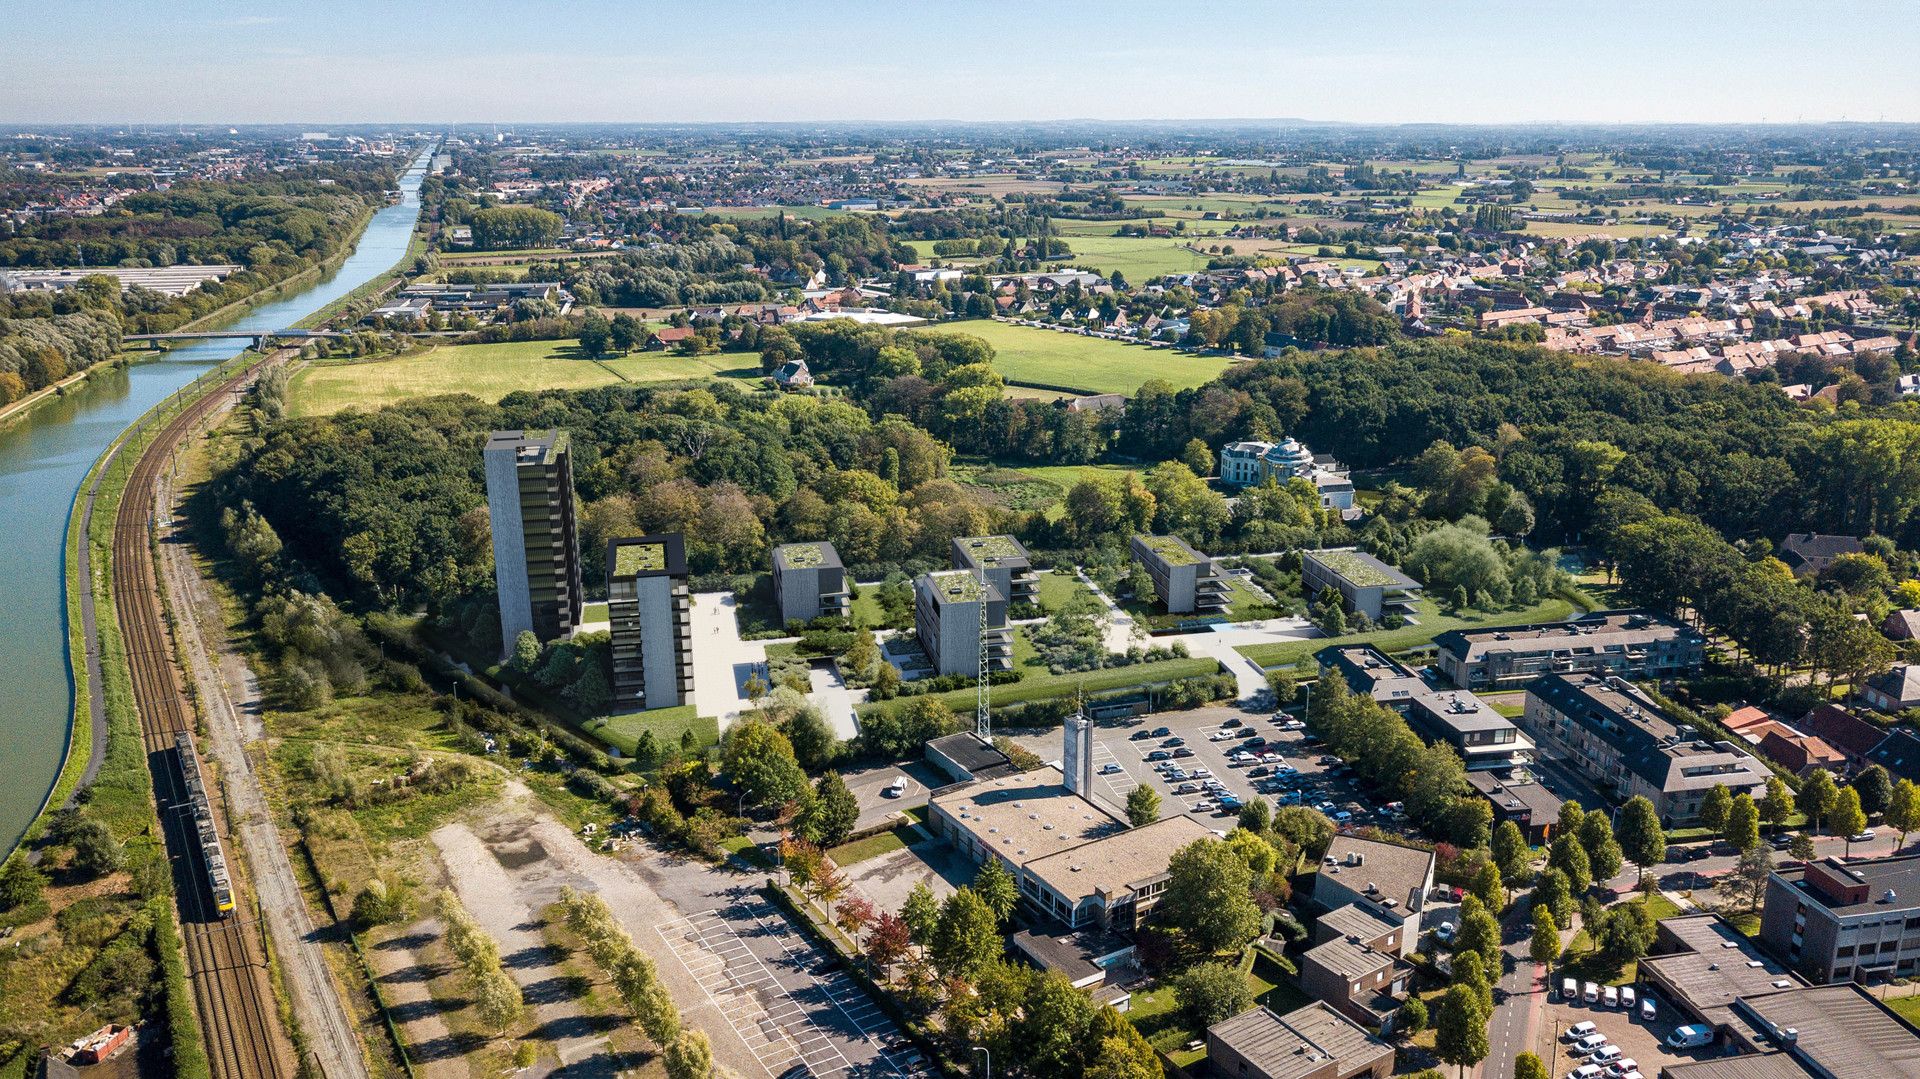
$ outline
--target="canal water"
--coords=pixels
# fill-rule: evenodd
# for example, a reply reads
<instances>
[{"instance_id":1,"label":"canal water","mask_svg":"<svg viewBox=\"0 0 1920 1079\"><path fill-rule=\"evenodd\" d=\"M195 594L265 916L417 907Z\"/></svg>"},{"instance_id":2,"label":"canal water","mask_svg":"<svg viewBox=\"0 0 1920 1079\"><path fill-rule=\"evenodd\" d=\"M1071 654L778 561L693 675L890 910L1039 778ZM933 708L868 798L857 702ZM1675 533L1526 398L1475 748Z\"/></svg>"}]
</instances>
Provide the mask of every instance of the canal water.
<instances>
[{"instance_id":1,"label":"canal water","mask_svg":"<svg viewBox=\"0 0 1920 1079\"><path fill-rule=\"evenodd\" d=\"M12 849L56 781L74 711L67 653L64 588L64 544L68 514L80 482L101 453L131 423L171 393L242 351L244 341L210 341L194 344L93 377L0 429L0 857ZM354 250L333 275L298 293L251 310L227 328L242 330L284 329L393 267L404 257L419 213L419 189L431 154L419 157L401 181L402 200L376 212Z\"/></svg>"}]
</instances>

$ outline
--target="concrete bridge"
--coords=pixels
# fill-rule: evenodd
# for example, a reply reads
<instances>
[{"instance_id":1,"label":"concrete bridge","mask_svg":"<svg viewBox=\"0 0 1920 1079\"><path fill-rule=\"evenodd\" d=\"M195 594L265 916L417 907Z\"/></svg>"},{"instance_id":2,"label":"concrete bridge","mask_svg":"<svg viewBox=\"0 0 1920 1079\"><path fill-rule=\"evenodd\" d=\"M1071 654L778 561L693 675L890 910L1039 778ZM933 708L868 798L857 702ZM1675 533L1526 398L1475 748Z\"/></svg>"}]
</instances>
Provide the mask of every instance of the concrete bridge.
<instances>
[{"instance_id":1,"label":"concrete bridge","mask_svg":"<svg viewBox=\"0 0 1920 1079\"><path fill-rule=\"evenodd\" d=\"M247 340L257 350L263 349L268 340L301 341L344 336L342 331L322 330L283 329L272 331L246 331L230 330L184 331L150 334L135 334L123 335L122 341L129 344L138 343L157 349L165 342L195 340Z\"/></svg>"}]
</instances>

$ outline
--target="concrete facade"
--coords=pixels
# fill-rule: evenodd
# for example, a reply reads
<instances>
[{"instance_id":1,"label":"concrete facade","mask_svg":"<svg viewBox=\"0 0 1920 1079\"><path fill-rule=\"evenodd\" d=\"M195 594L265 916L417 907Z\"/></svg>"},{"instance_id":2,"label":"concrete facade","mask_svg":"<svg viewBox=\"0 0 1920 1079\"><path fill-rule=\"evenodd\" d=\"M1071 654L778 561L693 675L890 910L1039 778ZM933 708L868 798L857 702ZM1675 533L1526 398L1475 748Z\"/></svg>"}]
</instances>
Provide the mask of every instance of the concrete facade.
<instances>
[{"instance_id":1,"label":"concrete facade","mask_svg":"<svg viewBox=\"0 0 1920 1079\"><path fill-rule=\"evenodd\" d=\"M502 637L502 656L511 654L520 633L531 630L543 643L567 636L581 623L583 592L574 513L570 449L566 431L507 431L493 432L483 450Z\"/></svg>"},{"instance_id":2,"label":"concrete facade","mask_svg":"<svg viewBox=\"0 0 1920 1079\"><path fill-rule=\"evenodd\" d=\"M653 709L690 703L694 686L691 640L691 599L687 586L683 539L678 533L610 541L607 552L609 617L611 625L611 681L616 708Z\"/></svg>"},{"instance_id":3,"label":"concrete facade","mask_svg":"<svg viewBox=\"0 0 1920 1079\"><path fill-rule=\"evenodd\" d=\"M1178 536L1152 536L1136 535L1131 539L1130 548L1133 557L1148 571L1160 604L1168 614L1221 614L1229 607L1230 587L1207 557L1198 553Z\"/></svg>"},{"instance_id":4,"label":"concrete facade","mask_svg":"<svg viewBox=\"0 0 1920 1079\"><path fill-rule=\"evenodd\" d=\"M1032 568L1030 557L1022 544L1011 536L996 535L977 537L956 537L951 544L952 568L969 571L995 588L1011 604L1031 604L1037 602L1038 579Z\"/></svg>"},{"instance_id":5,"label":"concrete facade","mask_svg":"<svg viewBox=\"0 0 1920 1079\"><path fill-rule=\"evenodd\" d=\"M772 552L774 590L779 603L783 623L808 622L820 617L840 617L849 614L850 602L845 570L834 546L825 541L781 545Z\"/></svg>"},{"instance_id":6,"label":"concrete facade","mask_svg":"<svg viewBox=\"0 0 1920 1079\"><path fill-rule=\"evenodd\" d=\"M986 649L989 670L1009 670L1012 666L1012 639L1006 621L1007 602L1003 594L965 569L924 574L915 579L915 616L917 637L938 675L977 676L981 647ZM985 605L986 628L984 641L981 634L981 609Z\"/></svg>"}]
</instances>

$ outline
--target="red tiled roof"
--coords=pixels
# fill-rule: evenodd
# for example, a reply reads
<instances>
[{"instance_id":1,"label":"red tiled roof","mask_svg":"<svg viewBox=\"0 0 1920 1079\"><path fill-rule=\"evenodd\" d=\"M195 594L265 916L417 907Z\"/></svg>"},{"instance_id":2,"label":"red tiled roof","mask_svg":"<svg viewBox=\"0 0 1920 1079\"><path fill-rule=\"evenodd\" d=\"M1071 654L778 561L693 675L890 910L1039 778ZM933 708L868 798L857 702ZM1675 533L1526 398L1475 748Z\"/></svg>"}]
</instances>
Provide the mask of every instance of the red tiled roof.
<instances>
[{"instance_id":1,"label":"red tiled roof","mask_svg":"<svg viewBox=\"0 0 1920 1079\"><path fill-rule=\"evenodd\" d=\"M1803 732L1820 738L1832 746L1855 758L1864 757L1883 739L1885 731L1833 704L1824 704L1815 708L1799 721L1798 726Z\"/></svg>"}]
</instances>

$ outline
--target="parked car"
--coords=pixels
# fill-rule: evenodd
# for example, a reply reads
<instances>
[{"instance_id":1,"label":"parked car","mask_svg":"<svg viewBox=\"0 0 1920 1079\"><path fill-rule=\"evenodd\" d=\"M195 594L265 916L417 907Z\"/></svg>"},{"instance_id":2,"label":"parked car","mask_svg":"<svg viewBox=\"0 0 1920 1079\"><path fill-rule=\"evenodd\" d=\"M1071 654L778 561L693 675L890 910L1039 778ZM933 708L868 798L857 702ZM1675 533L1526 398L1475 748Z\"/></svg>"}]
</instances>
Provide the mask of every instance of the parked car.
<instances>
[{"instance_id":1,"label":"parked car","mask_svg":"<svg viewBox=\"0 0 1920 1079\"><path fill-rule=\"evenodd\" d=\"M883 790L883 796L890 798L902 797L908 789L908 780L905 776L897 778Z\"/></svg>"},{"instance_id":2,"label":"parked car","mask_svg":"<svg viewBox=\"0 0 1920 1079\"><path fill-rule=\"evenodd\" d=\"M1867 828L1861 832L1848 837L1848 842L1853 843L1861 843L1868 842L1875 838L1876 832L1871 828Z\"/></svg>"},{"instance_id":3,"label":"parked car","mask_svg":"<svg viewBox=\"0 0 1920 1079\"><path fill-rule=\"evenodd\" d=\"M1635 1009L1636 1005L1636 993L1632 986L1620 988L1620 1006L1631 1014Z\"/></svg>"},{"instance_id":4,"label":"parked car","mask_svg":"<svg viewBox=\"0 0 1920 1079\"><path fill-rule=\"evenodd\" d=\"M1604 1034L1594 1033L1576 1041L1569 1048L1570 1054L1578 1058L1591 1056L1611 1044Z\"/></svg>"},{"instance_id":5,"label":"parked car","mask_svg":"<svg viewBox=\"0 0 1920 1079\"><path fill-rule=\"evenodd\" d=\"M1258 737L1257 732L1251 728L1241 728L1235 732L1234 737L1238 738L1249 739Z\"/></svg>"},{"instance_id":6,"label":"parked car","mask_svg":"<svg viewBox=\"0 0 1920 1079\"><path fill-rule=\"evenodd\" d=\"M1163 738L1171 735L1171 731L1169 727L1162 726L1154 729L1150 732L1149 737L1158 738Z\"/></svg>"},{"instance_id":7,"label":"parked car","mask_svg":"<svg viewBox=\"0 0 1920 1079\"><path fill-rule=\"evenodd\" d=\"M1129 737L1130 740L1145 740L1149 739L1153 736L1151 732L1143 728L1135 731Z\"/></svg>"},{"instance_id":8,"label":"parked car","mask_svg":"<svg viewBox=\"0 0 1920 1079\"><path fill-rule=\"evenodd\" d=\"M1337 756L1330 754L1325 754L1318 758L1317 763L1323 767L1337 765L1341 763L1341 759Z\"/></svg>"},{"instance_id":9,"label":"parked car","mask_svg":"<svg viewBox=\"0 0 1920 1079\"><path fill-rule=\"evenodd\" d=\"M1224 729L1238 728L1244 726L1243 721L1237 717L1231 717L1221 722L1220 727Z\"/></svg>"},{"instance_id":10,"label":"parked car","mask_svg":"<svg viewBox=\"0 0 1920 1079\"><path fill-rule=\"evenodd\" d=\"M1615 1079L1623 1079L1630 1074L1638 1074L1638 1063L1632 1058L1624 1057L1607 1065L1607 1073Z\"/></svg>"},{"instance_id":11,"label":"parked car","mask_svg":"<svg viewBox=\"0 0 1920 1079\"><path fill-rule=\"evenodd\" d=\"M1573 1025L1563 1032L1560 1040L1570 1043L1579 1041L1597 1032L1597 1025L1590 1021L1583 1021ZM1575 985L1574 979L1565 979L1565 987L1570 988Z\"/></svg>"},{"instance_id":12,"label":"parked car","mask_svg":"<svg viewBox=\"0 0 1920 1079\"><path fill-rule=\"evenodd\" d=\"M1602 1079L1604 1072L1599 1066L1591 1064L1582 1064L1566 1073L1566 1079Z\"/></svg>"},{"instance_id":13,"label":"parked car","mask_svg":"<svg viewBox=\"0 0 1920 1079\"><path fill-rule=\"evenodd\" d=\"M1190 774L1192 777L1200 779L1208 779L1213 777L1213 774L1209 768L1204 767L1200 767L1194 769Z\"/></svg>"},{"instance_id":14,"label":"parked car","mask_svg":"<svg viewBox=\"0 0 1920 1079\"><path fill-rule=\"evenodd\" d=\"M1337 823L1347 823L1353 819L1353 814L1346 810L1338 810L1331 814L1331 819Z\"/></svg>"},{"instance_id":15,"label":"parked car","mask_svg":"<svg viewBox=\"0 0 1920 1079\"><path fill-rule=\"evenodd\" d=\"M1148 753L1144 759L1149 762L1165 761L1171 758L1172 754L1164 750L1155 750Z\"/></svg>"},{"instance_id":16,"label":"parked car","mask_svg":"<svg viewBox=\"0 0 1920 1079\"><path fill-rule=\"evenodd\" d=\"M1195 755L1194 751L1190 748L1182 746L1173 751L1174 758L1190 758Z\"/></svg>"},{"instance_id":17,"label":"parked car","mask_svg":"<svg viewBox=\"0 0 1920 1079\"><path fill-rule=\"evenodd\" d=\"M1605 1006L1609 1008L1618 1008L1620 1001L1619 992L1616 987L1609 985L1603 988L1603 998Z\"/></svg>"},{"instance_id":18,"label":"parked car","mask_svg":"<svg viewBox=\"0 0 1920 1079\"><path fill-rule=\"evenodd\" d=\"M1714 1035L1712 1030L1706 1026L1695 1024L1687 1024L1677 1028L1666 1038L1666 1043L1669 1047L1677 1049L1695 1048L1706 1045L1712 1042Z\"/></svg>"},{"instance_id":19,"label":"parked car","mask_svg":"<svg viewBox=\"0 0 1920 1079\"><path fill-rule=\"evenodd\" d=\"M1624 1053L1618 1046L1608 1043L1600 1046L1593 1052L1589 1062L1604 1065L1609 1065L1624 1058Z\"/></svg>"},{"instance_id":20,"label":"parked car","mask_svg":"<svg viewBox=\"0 0 1920 1079\"><path fill-rule=\"evenodd\" d=\"M1190 812L1197 813L1209 813L1213 811L1215 805L1210 801L1203 800L1193 803L1190 807Z\"/></svg>"},{"instance_id":21,"label":"parked car","mask_svg":"<svg viewBox=\"0 0 1920 1079\"><path fill-rule=\"evenodd\" d=\"M1189 794L1197 792L1198 788L1196 784L1190 783L1182 783L1174 788L1173 794Z\"/></svg>"},{"instance_id":22,"label":"parked car","mask_svg":"<svg viewBox=\"0 0 1920 1079\"><path fill-rule=\"evenodd\" d=\"M1293 732L1304 730L1305 726L1304 722L1300 720L1295 719L1284 722L1280 726L1283 731Z\"/></svg>"},{"instance_id":23,"label":"parked car","mask_svg":"<svg viewBox=\"0 0 1920 1079\"><path fill-rule=\"evenodd\" d=\"M1435 938L1443 944L1450 943L1456 933L1456 928L1454 923L1450 921L1443 921L1434 931Z\"/></svg>"},{"instance_id":24,"label":"parked car","mask_svg":"<svg viewBox=\"0 0 1920 1079\"><path fill-rule=\"evenodd\" d=\"M1209 734L1208 739L1211 742L1218 742L1227 740L1232 737L1230 732L1222 730L1217 730Z\"/></svg>"},{"instance_id":25,"label":"parked car","mask_svg":"<svg viewBox=\"0 0 1920 1079\"><path fill-rule=\"evenodd\" d=\"M1258 778L1265 777L1271 774L1272 770L1269 766L1261 765L1249 769L1246 774L1250 778Z\"/></svg>"},{"instance_id":26,"label":"parked car","mask_svg":"<svg viewBox=\"0 0 1920 1079\"><path fill-rule=\"evenodd\" d=\"M1570 1002L1579 995L1578 981L1573 978L1563 978L1561 989L1562 998ZM1579 1024L1575 1027L1581 1025L1589 1026L1592 1024Z\"/></svg>"},{"instance_id":27,"label":"parked car","mask_svg":"<svg viewBox=\"0 0 1920 1079\"><path fill-rule=\"evenodd\" d=\"M1583 999L1586 1003L1591 1004L1596 1003L1599 999L1599 988L1596 982L1586 981L1583 987Z\"/></svg>"},{"instance_id":28,"label":"parked car","mask_svg":"<svg viewBox=\"0 0 1920 1079\"><path fill-rule=\"evenodd\" d=\"M1103 765L1099 770L1100 774L1106 775L1119 774L1123 769L1116 763L1110 762Z\"/></svg>"},{"instance_id":29,"label":"parked car","mask_svg":"<svg viewBox=\"0 0 1920 1079\"><path fill-rule=\"evenodd\" d=\"M1174 748L1184 746L1185 742L1184 738L1177 737L1169 737L1162 741L1161 745L1166 748Z\"/></svg>"}]
</instances>

